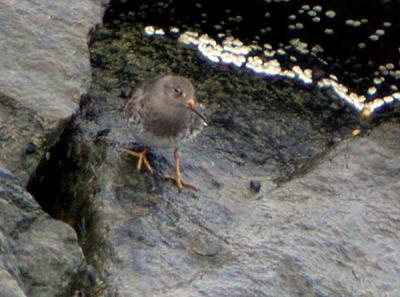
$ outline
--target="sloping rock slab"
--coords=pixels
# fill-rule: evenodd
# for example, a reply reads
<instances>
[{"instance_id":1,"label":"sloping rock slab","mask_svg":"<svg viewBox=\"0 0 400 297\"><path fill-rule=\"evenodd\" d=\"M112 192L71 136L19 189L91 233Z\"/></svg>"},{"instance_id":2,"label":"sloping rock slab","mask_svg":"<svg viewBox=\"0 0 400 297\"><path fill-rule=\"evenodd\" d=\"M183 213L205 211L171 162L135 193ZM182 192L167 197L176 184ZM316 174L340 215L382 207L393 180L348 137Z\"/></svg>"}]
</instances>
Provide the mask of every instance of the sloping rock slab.
<instances>
[{"instance_id":1,"label":"sloping rock slab","mask_svg":"<svg viewBox=\"0 0 400 297\"><path fill-rule=\"evenodd\" d=\"M43 207L55 216L67 221L76 228L88 261L95 266L104 285L103 296L362 296L399 295L399 211L399 122L387 122L363 137L339 140L350 136L349 130L360 127L347 111L336 104L330 104L328 94L280 80L264 80L207 67L185 48L169 42L142 38L139 31L122 25L117 34L106 30L100 30L101 41L92 48L96 84L82 103L81 112L52 151L50 161L42 164L38 176L31 189ZM158 74L173 72L191 77L195 82L198 94L210 111L210 126L190 145L182 151L184 177L199 187L198 193L186 189L180 192L170 183L163 181L162 174L173 171L170 151L153 151L152 161L156 171L153 176L135 170L135 162L120 149L134 147L132 132L127 130L120 113L124 102L119 96L126 86Z\"/></svg>"},{"instance_id":2,"label":"sloping rock slab","mask_svg":"<svg viewBox=\"0 0 400 297\"><path fill-rule=\"evenodd\" d=\"M120 151L120 145L110 139L123 139L123 127L101 130L98 124L107 122L87 111L64 136L65 142L58 144L59 158L49 172L62 172L61 179L52 175L43 185L65 190L54 196L58 199L58 216L70 219L83 232L82 241L89 261L96 266L107 287L105 296L319 296L396 296L400 295L399 277L400 241L399 236L400 220L400 162L399 123L385 123L366 136L345 140L332 149L308 162L307 171L297 175L278 185L270 179L267 166L237 165L201 146L204 139L186 150L185 176L201 188L196 194L188 190L178 191L173 185L163 182L161 174L173 169L167 153L158 153L153 160L158 172L153 176L136 172L133 161ZM249 181L257 177L261 182L261 192L255 193L249 187ZM94 104L100 104L102 98L97 98ZM65 185L74 185L66 190Z\"/></svg>"},{"instance_id":3,"label":"sloping rock slab","mask_svg":"<svg viewBox=\"0 0 400 297\"><path fill-rule=\"evenodd\" d=\"M54 220L44 213L31 196L20 187L15 177L4 167L0 166L0 288L0 296L5 297L21 297L25 296L34 297L48 297L61 296L71 291L76 275L83 269L85 264L81 248L78 246L76 234L72 228L62 222Z\"/></svg>"},{"instance_id":4,"label":"sloping rock slab","mask_svg":"<svg viewBox=\"0 0 400 297\"><path fill-rule=\"evenodd\" d=\"M91 74L87 42L89 30L101 22L102 8L98 2L87 0L66 0L56 1L6 0L0 2L0 18L1 22L0 35L0 145L1 149L0 160L25 183L34 170L47 149L52 145L59 134L65 120L70 118L78 109L80 97L87 89L91 80Z\"/></svg>"}]
</instances>

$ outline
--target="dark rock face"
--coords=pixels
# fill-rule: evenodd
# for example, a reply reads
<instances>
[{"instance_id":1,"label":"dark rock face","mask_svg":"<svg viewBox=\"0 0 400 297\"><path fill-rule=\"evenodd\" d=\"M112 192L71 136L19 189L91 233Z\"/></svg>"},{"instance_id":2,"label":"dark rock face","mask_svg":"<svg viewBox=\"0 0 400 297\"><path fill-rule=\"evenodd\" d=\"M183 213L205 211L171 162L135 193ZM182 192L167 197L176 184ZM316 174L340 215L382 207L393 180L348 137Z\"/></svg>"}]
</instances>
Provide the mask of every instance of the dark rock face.
<instances>
[{"instance_id":1,"label":"dark rock face","mask_svg":"<svg viewBox=\"0 0 400 297\"><path fill-rule=\"evenodd\" d=\"M73 276L79 274L79 268L84 268L85 261L81 249L78 245L76 234L72 228L61 222L53 219L43 212L31 196L19 186L16 178L7 170L0 166L0 226L1 250L0 273L1 277L0 288L1 296L23 296L52 297L69 292Z\"/></svg>"}]
</instances>

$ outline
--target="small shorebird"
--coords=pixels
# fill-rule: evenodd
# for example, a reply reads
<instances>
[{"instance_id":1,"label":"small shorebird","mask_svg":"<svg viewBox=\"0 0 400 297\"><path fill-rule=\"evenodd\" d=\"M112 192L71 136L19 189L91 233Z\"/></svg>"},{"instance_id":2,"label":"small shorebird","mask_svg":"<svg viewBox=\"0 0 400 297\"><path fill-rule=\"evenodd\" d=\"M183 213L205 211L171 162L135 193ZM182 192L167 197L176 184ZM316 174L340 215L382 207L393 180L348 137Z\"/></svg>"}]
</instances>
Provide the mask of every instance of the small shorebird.
<instances>
[{"instance_id":1,"label":"small shorebird","mask_svg":"<svg viewBox=\"0 0 400 297\"><path fill-rule=\"evenodd\" d=\"M194 190L197 190L195 186L184 181L181 176L180 165L180 153L179 148L185 141L196 136L207 123L203 114L199 111L194 88L191 82L185 77L174 75L168 75L148 81L136 89L127 103L125 109L125 116L129 126L133 134L138 141L146 147L142 151L124 150L128 154L138 157L137 169L141 170L143 164L151 174L153 170L146 156L150 148L175 148L174 156L175 160L175 173L171 175L164 175L166 179L173 180L178 188L188 187Z\"/></svg>"}]
</instances>

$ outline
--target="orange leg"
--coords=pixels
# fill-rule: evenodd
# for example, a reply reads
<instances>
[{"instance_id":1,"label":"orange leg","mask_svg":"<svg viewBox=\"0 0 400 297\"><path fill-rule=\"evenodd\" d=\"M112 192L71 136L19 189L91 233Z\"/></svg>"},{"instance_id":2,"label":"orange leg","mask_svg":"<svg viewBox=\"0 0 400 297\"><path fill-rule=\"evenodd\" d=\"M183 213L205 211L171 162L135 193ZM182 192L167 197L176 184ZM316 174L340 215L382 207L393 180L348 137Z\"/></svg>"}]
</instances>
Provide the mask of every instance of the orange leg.
<instances>
[{"instance_id":1,"label":"orange leg","mask_svg":"<svg viewBox=\"0 0 400 297\"><path fill-rule=\"evenodd\" d=\"M147 148L145 148L145 149L141 151L137 151L122 149L124 151L129 154L133 156L138 157L137 166L137 170L139 171L142 169L143 165L143 163L151 175L152 173L153 175L153 170L147 158L147 153L149 149Z\"/></svg>"},{"instance_id":2,"label":"orange leg","mask_svg":"<svg viewBox=\"0 0 400 297\"><path fill-rule=\"evenodd\" d=\"M181 176L180 165L180 154L179 149L175 149L174 155L175 161L175 174L173 175L164 175L164 178L167 179L173 180L180 191L183 187L187 187L190 188L195 191L197 191L197 188L193 185L184 181L183 180Z\"/></svg>"}]
</instances>

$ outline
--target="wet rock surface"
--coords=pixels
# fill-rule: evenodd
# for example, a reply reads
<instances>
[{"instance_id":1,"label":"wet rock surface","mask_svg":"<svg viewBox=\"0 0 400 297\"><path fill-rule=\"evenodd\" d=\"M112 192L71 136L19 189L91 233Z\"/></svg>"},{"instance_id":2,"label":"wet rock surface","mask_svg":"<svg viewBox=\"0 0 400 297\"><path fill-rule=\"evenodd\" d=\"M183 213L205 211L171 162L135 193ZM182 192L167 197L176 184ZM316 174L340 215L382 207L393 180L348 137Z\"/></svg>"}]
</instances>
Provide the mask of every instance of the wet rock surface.
<instances>
[{"instance_id":1,"label":"wet rock surface","mask_svg":"<svg viewBox=\"0 0 400 297\"><path fill-rule=\"evenodd\" d=\"M0 242L1 249L0 272L1 281L0 286L1 296L7 297L16 296L21 297L26 296L51 297L71 294L71 286L75 285L74 280L80 273L80 269L85 270L85 262L81 248L78 246L76 234L71 227L52 218L42 210L30 194L25 191L19 184L15 176L0 164Z\"/></svg>"},{"instance_id":2,"label":"wet rock surface","mask_svg":"<svg viewBox=\"0 0 400 297\"><path fill-rule=\"evenodd\" d=\"M91 80L87 41L88 32L101 20L102 10L100 4L93 1L21 1L7 0L0 3L0 18L2 26L0 33L0 144L2 151L0 160L25 183L26 183L46 151L53 145L65 123L78 109L80 97L87 89ZM26 152L27 148L35 146L37 150Z\"/></svg>"},{"instance_id":3,"label":"wet rock surface","mask_svg":"<svg viewBox=\"0 0 400 297\"><path fill-rule=\"evenodd\" d=\"M63 135L62 139L51 152L52 158L43 164L31 189L45 210L75 226L87 260L97 269L101 296L372 296L383 294L396 297L400 289L397 283L399 250L398 221L399 164L398 121L390 121L355 138L350 135L355 128L363 128L359 119L327 95L283 80L264 80L241 73L206 65L189 50L168 40L142 38L140 30L117 25L98 30L91 51L94 70L94 83L89 95L84 98L80 114ZM135 160L126 155L120 148L135 148L134 134L125 126L121 111L130 92L138 83L153 76L171 72L190 77L195 83L200 100L207 106L211 125L194 141L183 148L183 171L186 178L199 187L198 193L188 190L178 191L174 185L163 180L162 175L173 170L172 151L152 151L152 162L156 170L154 175L135 171Z\"/></svg>"},{"instance_id":4,"label":"wet rock surface","mask_svg":"<svg viewBox=\"0 0 400 297\"><path fill-rule=\"evenodd\" d=\"M70 296L83 287L86 280L85 273L85 260L81 249L77 242L76 232L68 225L52 218L42 210L36 201L23 187L36 170L40 160L46 160L49 148L56 143L66 123L79 108L80 96L86 92L91 80L91 72L87 42L89 30L101 21L102 9L99 3L92 1L21 1L6 0L0 2L0 201L1 205L0 224L0 295L5 297L16 296Z\"/></svg>"},{"instance_id":5,"label":"wet rock surface","mask_svg":"<svg viewBox=\"0 0 400 297\"><path fill-rule=\"evenodd\" d=\"M208 65L188 48L166 38L143 38L143 24L132 26L119 19L94 33L90 57L94 78L90 92L81 99L79 114L64 128L66 121L78 108L80 97L90 83L86 38L87 31L98 21L101 10L96 1L50 2L7 1L0 4L0 16L8 25L0 34L0 62L10 75L0 76L0 134L1 160L5 165L0 165L0 244L1 248L0 275L0 292L6 296L330 296L399 296L399 194L400 190L399 121L392 114L373 125L361 120L327 90L320 90L279 79L265 79L226 67ZM180 192L161 176L173 170L172 150L151 151L151 160L156 173L136 172L134 160L121 149L140 146L125 125L121 110L137 84L154 76L171 72L189 77L195 84L199 98L207 108L210 125L197 139L182 148L183 176L199 188L198 193L185 189ZM19 184L26 184L34 169L35 173L28 187L37 202ZM79 237L67 225L44 214L43 210L74 227ZM30 17L15 17L22 13Z\"/></svg>"}]
</instances>

